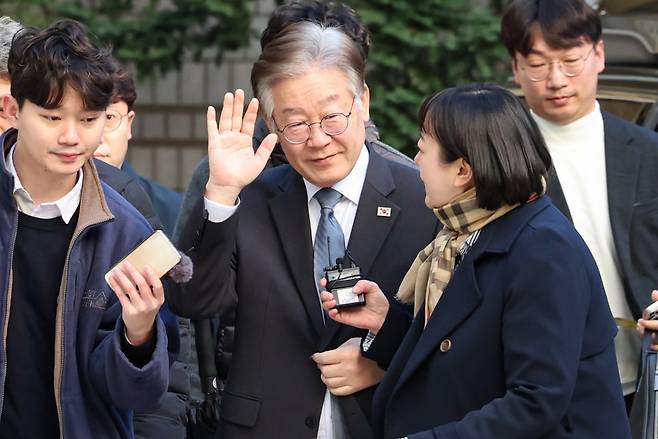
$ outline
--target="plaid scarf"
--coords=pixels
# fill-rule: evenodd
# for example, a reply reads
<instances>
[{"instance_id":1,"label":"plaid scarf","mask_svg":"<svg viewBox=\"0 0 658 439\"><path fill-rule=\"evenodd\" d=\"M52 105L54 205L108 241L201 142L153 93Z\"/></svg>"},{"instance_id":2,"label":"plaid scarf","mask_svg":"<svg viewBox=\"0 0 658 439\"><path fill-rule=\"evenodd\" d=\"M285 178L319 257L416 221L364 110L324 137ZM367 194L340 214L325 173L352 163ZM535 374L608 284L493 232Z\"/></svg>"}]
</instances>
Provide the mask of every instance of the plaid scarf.
<instances>
[{"instance_id":1,"label":"plaid scarf","mask_svg":"<svg viewBox=\"0 0 658 439\"><path fill-rule=\"evenodd\" d=\"M448 205L433 209L435 214L444 226L435 239L424 249L420 252L402 281L396 297L403 303L414 303L414 314L417 314L422 303L425 303L425 323L426 325L445 288L448 284L454 272L456 255L463 244L470 234L509 212L520 205L504 205L494 211L486 210L479 207L474 187L454 198Z\"/></svg>"}]
</instances>

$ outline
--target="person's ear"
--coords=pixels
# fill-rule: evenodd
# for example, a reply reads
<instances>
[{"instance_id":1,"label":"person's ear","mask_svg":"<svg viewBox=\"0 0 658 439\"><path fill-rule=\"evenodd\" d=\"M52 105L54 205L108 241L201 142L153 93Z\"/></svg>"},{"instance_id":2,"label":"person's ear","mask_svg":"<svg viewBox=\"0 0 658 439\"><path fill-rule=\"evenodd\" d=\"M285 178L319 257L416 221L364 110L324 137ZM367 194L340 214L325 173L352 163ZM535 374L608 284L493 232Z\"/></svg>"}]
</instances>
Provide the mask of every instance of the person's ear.
<instances>
[{"instance_id":1,"label":"person's ear","mask_svg":"<svg viewBox=\"0 0 658 439\"><path fill-rule=\"evenodd\" d=\"M275 124L273 116L269 117L262 116L264 117L264 119L265 123L270 133L276 134L278 135L279 134L277 130L276 124Z\"/></svg>"},{"instance_id":2,"label":"person's ear","mask_svg":"<svg viewBox=\"0 0 658 439\"><path fill-rule=\"evenodd\" d=\"M127 135L128 140L132 139L132 124L135 118L136 113L132 110L130 111L129 111L126 117L127 119L128 128Z\"/></svg>"},{"instance_id":3,"label":"person's ear","mask_svg":"<svg viewBox=\"0 0 658 439\"><path fill-rule=\"evenodd\" d=\"M370 97L368 85L364 82L363 92L361 98L360 97L361 102L361 106L362 116L364 121L368 121L370 119L369 108Z\"/></svg>"},{"instance_id":4,"label":"person's ear","mask_svg":"<svg viewBox=\"0 0 658 439\"><path fill-rule=\"evenodd\" d=\"M459 159L459 166L455 180L455 186L461 188L465 190L470 189L474 184L474 180L473 171L471 165L466 161L462 158Z\"/></svg>"},{"instance_id":5,"label":"person's ear","mask_svg":"<svg viewBox=\"0 0 658 439\"><path fill-rule=\"evenodd\" d=\"M605 51L604 42L605 41L601 40L594 45L594 54L596 58L596 65L597 73L601 73L605 67Z\"/></svg>"},{"instance_id":6,"label":"person's ear","mask_svg":"<svg viewBox=\"0 0 658 439\"><path fill-rule=\"evenodd\" d=\"M511 66L513 74L514 81L517 85L521 86L521 80L520 76L522 73L518 64L517 58L516 57L516 53L513 58L511 60Z\"/></svg>"},{"instance_id":7,"label":"person's ear","mask_svg":"<svg viewBox=\"0 0 658 439\"><path fill-rule=\"evenodd\" d=\"M3 95L2 98L1 104L3 108L3 117L12 127L17 128L16 124L18 120L19 116L19 109L18 104L16 100L13 96L9 95Z\"/></svg>"}]
</instances>

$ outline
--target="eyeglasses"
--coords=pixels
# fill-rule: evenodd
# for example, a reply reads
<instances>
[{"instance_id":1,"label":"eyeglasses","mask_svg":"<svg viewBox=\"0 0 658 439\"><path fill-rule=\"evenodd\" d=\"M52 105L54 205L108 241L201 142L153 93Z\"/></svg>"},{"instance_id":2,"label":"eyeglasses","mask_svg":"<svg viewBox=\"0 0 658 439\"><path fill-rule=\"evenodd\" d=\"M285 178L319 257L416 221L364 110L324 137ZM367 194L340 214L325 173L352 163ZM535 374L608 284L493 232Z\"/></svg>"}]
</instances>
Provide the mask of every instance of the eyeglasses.
<instances>
[{"instance_id":1,"label":"eyeglasses","mask_svg":"<svg viewBox=\"0 0 658 439\"><path fill-rule=\"evenodd\" d=\"M324 116L320 121L311 123L301 122L295 122L288 124L280 130L275 120L273 119L278 132L283 134L284 138L289 142L293 144L298 144L305 143L310 138L312 125L318 124L323 132L330 136L334 136L342 134L348 128L349 122L349 117L351 116L356 96L354 96L352 102L349 112L347 114L341 113L331 113Z\"/></svg>"},{"instance_id":2,"label":"eyeglasses","mask_svg":"<svg viewBox=\"0 0 658 439\"><path fill-rule=\"evenodd\" d=\"M109 132L113 131L117 129L121 126L123 120L129 113L122 115L118 112L113 110L106 110L106 119L105 124L104 131Z\"/></svg>"},{"instance_id":3,"label":"eyeglasses","mask_svg":"<svg viewBox=\"0 0 658 439\"><path fill-rule=\"evenodd\" d=\"M538 62L519 67L525 71L531 81L536 82L542 81L548 78L551 69L551 65L557 64L560 71L567 77L574 77L582 73L586 61L594 50L594 45L586 55L578 57L571 56L557 61L547 62Z\"/></svg>"}]
</instances>

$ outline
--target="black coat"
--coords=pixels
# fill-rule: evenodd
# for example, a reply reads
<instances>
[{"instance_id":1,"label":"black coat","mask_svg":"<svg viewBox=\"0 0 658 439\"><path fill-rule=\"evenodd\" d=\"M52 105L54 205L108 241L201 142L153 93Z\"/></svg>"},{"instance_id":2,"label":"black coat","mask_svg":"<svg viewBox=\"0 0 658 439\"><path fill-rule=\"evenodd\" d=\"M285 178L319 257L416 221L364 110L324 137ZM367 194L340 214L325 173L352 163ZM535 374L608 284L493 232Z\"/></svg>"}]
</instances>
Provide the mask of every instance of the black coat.
<instances>
[{"instance_id":1,"label":"black coat","mask_svg":"<svg viewBox=\"0 0 658 439\"><path fill-rule=\"evenodd\" d=\"M630 433L614 352L615 326L595 262L583 240L546 196L521 206L486 226L455 272L426 326L422 311L413 322L375 394L373 416L376 438L443 439L629 439ZM371 346L375 350L378 344L391 345L389 334L404 331L405 327L389 318Z\"/></svg>"}]
</instances>

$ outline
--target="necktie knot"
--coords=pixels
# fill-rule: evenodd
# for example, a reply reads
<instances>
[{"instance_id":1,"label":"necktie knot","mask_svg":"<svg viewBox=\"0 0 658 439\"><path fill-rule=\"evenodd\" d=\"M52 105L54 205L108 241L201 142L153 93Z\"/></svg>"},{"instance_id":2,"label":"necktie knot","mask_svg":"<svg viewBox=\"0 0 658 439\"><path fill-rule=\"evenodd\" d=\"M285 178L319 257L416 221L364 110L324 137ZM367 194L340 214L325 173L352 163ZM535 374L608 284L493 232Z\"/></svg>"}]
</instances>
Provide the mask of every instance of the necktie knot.
<instances>
[{"instance_id":1,"label":"necktie knot","mask_svg":"<svg viewBox=\"0 0 658 439\"><path fill-rule=\"evenodd\" d=\"M317 192L314 196L318 201L322 209L328 208L332 210L342 197L341 193L332 188L323 188Z\"/></svg>"}]
</instances>

